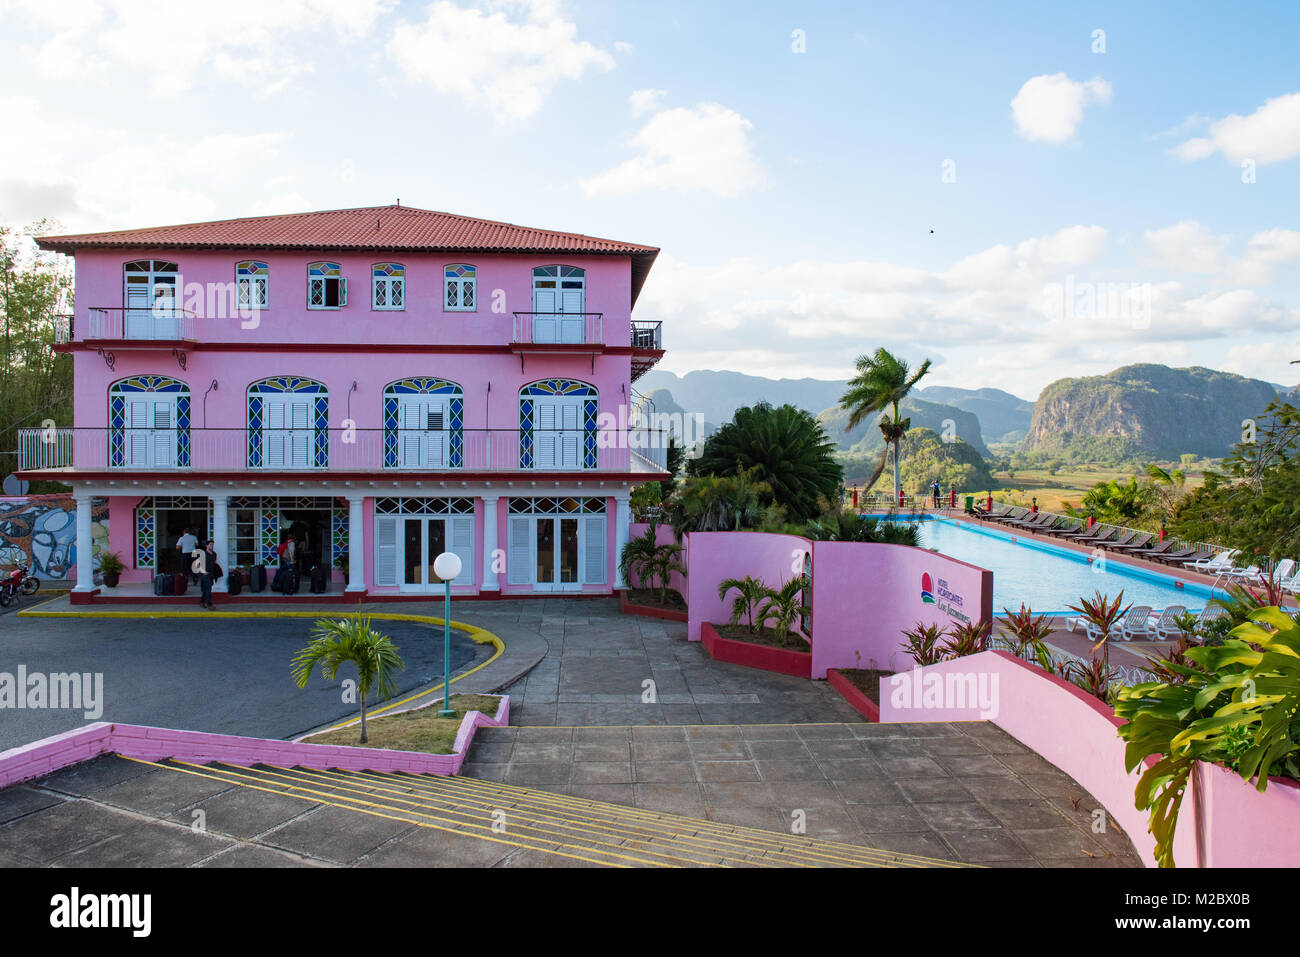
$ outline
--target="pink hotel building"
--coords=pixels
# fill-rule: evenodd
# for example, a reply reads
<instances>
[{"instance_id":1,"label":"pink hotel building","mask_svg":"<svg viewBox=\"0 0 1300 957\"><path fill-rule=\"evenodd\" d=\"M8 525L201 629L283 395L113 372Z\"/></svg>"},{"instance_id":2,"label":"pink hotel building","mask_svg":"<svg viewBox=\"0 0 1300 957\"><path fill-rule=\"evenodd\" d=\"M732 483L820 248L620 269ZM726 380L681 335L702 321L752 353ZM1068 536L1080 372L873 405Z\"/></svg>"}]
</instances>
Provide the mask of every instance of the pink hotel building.
<instances>
[{"instance_id":1,"label":"pink hotel building","mask_svg":"<svg viewBox=\"0 0 1300 957\"><path fill-rule=\"evenodd\" d=\"M291 529L312 561L333 569L334 594L381 599L435 591L433 559L445 549L463 558L455 593L488 597L569 592L607 594L620 586L617 557L630 531L629 491L636 484L666 477L663 435L630 424L634 382L663 356L659 323L633 322L631 312L658 252L657 248L397 206L386 206L43 238L40 246L76 257L75 315L62 320L55 348L73 356L75 389L73 426L26 430L20 436L20 475L68 483L78 504L76 601L108 598L94 582L90 499L108 498L110 545L128 566L116 594L140 598L186 526L214 539L224 568L275 563L274 548Z\"/></svg>"}]
</instances>

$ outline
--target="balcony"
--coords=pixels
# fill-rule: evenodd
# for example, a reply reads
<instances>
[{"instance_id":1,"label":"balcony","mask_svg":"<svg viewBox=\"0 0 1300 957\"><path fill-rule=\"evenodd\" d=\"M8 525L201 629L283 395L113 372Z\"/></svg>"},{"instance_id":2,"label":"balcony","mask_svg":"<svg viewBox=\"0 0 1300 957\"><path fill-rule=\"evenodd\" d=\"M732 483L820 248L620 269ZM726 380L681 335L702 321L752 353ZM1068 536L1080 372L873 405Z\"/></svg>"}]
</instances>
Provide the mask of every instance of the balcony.
<instances>
[{"instance_id":1,"label":"balcony","mask_svg":"<svg viewBox=\"0 0 1300 957\"><path fill-rule=\"evenodd\" d=\"M159 343L172 344L195 342L195 315L188 310L171 307L156 306L152 308L89 307L85 339L109 343L118 348Z\"/></svg>"},{"instance_id":2,"label":"balcony","mask_svg":"<svg viewBox=\"0 0 1300 957\"><path fill-rule=\"evenodd\" d=\"M258 475L288 473L326 477L347 474L401 478L416 475L461 476L480 473L530 475L553 473L616 474L665 472L668 432L635 427L594 431L595 447L589 450L581 429L549 433L534 429L530 442L522 442L519 429L476 429L425 431L395 429L263 430L250 436L248 429L135 429L75 428L19 430L18 471L49 474L54 479L99 475L103 477L211 473L255 479ZM572 451L556 451L548 462L542 459L541 448Z\"/></svg>"},{"instance_id":3,"label":"balcony","mask_svg":"<svg viewBox=\"0 0 1300 957\"><path fill-rule=\"evenodd\" d=\"M515 312L511 345L516 346L531 346L546 347L546 351L592 351L592 347L604 348L603 313L559 313ZM563 347L588 347L568 350Z\"/></svg>"},{"instance_id":4,"label":"balcony","mask_svg":"<svg viewBox=\"0 0 1300 957\"><path fill-rule=\"evenodd\" d=\"M631 328L632 364L630 381L635 382L658 363L664 353L662 342L662 321L633 321Z\"/></svg>"}]
</instances>

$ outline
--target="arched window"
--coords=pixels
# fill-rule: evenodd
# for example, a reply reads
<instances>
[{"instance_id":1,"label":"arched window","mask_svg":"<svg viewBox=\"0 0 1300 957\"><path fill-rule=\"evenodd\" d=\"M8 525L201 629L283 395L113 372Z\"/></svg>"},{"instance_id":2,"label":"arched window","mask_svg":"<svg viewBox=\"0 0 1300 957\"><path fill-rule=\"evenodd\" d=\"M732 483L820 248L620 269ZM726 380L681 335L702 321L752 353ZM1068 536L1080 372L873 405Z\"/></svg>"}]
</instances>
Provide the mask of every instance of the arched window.
<instances>
[{"instance_id":1,"label":"arched window","mask_svg":"<svg viewBox=\"0 0 1300 957\"><path fill-rule=\"evenodd\" d=\"M239 309L263 309L269 306L269 265L265 262L249 260L235 263L236 289L237 293L236 300Z\"/></svg>"},{"instance_id":2,"label":"arched window","mask_svg":"<svg viewBox=\"0 0 1300 957\"><path fill-rule=\"evenodd\" d=\"M324 385L314 380L293 376L278 376L252 383L248 390L247 460L249 468L285 469L294 468L328 468L328 390Z\"/></svg>"},{"instance_id":3,"label":"arched window","mask_svg":"<svg viewBox=\"0 0 1300 957\"><path fill-rule=\"evenodd\" d=\"M415 377L394 382L385 387L383 399L384 447L384 467L422 469L461 468L464 460L463 420L464 416L464 398L461 386L446 380L428 377Z\"/></svg>"},{"instance_id":4,"label":"arched window","mask_svg":"<svg viewBox=\"0 0 1300 957\"><path fill-rule=\"evenodd\" d=\"M445 291L444 306L446 311L476 311L476 267L468 264L452 264L444 268L444 287Z\"/></svg>"},{"instance_id":5,"label":"arched window","mask_svg":"<svg viewBox=\"0 0 1300 957\"><path fill-rule=\"evenodd\" d=\"M347 304L347 280L342 274L340 264L331 262L316 262L308 264L308 309L338 309Z\"/></svg>"},{"instance_id":6,"label":"arched window","mask_svg":"<svg viewBox=\"0 0 1300 957\"><path fill-rule=\"evenodd\" d=\"M580 381L564 379L546 379L524 386L520 392L520 469L593 469L597 467L597 449L596 426L598 415L598 393L594 386Z\"/></svg>"},{"instance_id":7,"label":"arched window","mask_svg":"<svg viewBox=\"0 0 1300 957\"><path fill-rule=\"evenodd\" d=\"M110 466L126 468L188 468L191 463L191 406L189 386L183 382L160 375L137 375L113 383L109 389Z\"/></svg>"},{"instance_id":8,"label":"arched window","mask_svg":"<svg viewBox=\"0 0 1300 957\"><path fill-rule=\"evenodd\" d=\"M405 267L397 263L379 263L372 266L372 306L375 311L402 311L405 306Z\"/></svg>"}]
</instances>

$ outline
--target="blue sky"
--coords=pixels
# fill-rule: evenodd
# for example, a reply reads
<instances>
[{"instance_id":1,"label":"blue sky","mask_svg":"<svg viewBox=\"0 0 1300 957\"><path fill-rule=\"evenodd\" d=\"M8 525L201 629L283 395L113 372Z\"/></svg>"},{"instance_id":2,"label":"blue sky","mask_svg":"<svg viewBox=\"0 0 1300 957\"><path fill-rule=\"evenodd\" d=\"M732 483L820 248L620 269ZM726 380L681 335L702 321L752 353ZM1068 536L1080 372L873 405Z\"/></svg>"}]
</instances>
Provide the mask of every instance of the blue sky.
<instances>
[{"instance_id":1,"label":"blue sky","mask_svg":"<svg viewBox=\"0 0 1300 957\"><path fill-rule=\"evenodd\" d=\"M55 216L70 229L101 229L392 202L656 244L663 249L636 316L665 319L666 369L725 368L772 376L844 377L855 355L883 344L915 360L935 359L934 383L1002 387L1032 399L1046 382L1140 361L1206 365L1293 384L1300 351L1300 196L1300 72L1295 65L1298 4L1059 4L625 3L546 0L229 0L218 7L135 0L0 0L0 113L10 140L0 155L0 222Z\"/></svg>"}]
</instances>

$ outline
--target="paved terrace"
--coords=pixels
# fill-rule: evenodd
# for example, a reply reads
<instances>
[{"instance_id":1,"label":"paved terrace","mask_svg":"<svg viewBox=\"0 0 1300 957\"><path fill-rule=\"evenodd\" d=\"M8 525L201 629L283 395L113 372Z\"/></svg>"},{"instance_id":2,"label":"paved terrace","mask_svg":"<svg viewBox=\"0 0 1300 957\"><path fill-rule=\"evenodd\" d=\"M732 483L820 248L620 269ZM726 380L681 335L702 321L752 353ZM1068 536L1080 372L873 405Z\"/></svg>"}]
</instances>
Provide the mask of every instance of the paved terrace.
<instances>
[{"instance_id":1,"label":"paved terrace","mask_svg":"<svg viewBox=\"0 0 1300 957\"><path fill-rule=\"evenodd\" d=\"M0 864L167 866L570 866L574 865L941 866L957 862L1003 866L1139 866L1131 844L1113 825L1092 833L1094 799L1070 778L990 724L867 725L825 684L713 662L680 624L620 615L612 599L459 603L455 616L542 650L538 665L521 678L500 672L516 707L513 728L481 729L462 776L455 779L265 768L199 767L106 757L0 793ZM491 830L500 813L508 823L505 834ZM646 679L653 680L654 700L644 700ZM200 810L206 830L190 828Z\"/></svg>"}]
</instances>

